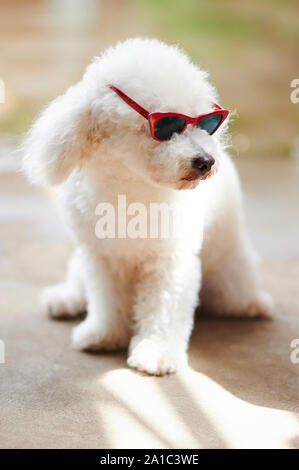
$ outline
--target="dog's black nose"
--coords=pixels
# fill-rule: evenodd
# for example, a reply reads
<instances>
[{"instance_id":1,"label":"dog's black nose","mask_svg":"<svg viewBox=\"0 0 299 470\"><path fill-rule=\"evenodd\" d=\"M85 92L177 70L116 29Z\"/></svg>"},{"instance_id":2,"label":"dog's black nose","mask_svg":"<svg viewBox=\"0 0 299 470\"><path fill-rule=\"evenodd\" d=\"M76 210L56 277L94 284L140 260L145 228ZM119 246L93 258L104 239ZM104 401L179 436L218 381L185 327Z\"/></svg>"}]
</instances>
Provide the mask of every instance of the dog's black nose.
<instances>
[{"instance_id":1,"label":"dog's black nose","mask_svg":"<svg viewBox=\"0 0 299 470\"><path fill-rule=\"evenodd\" d=\"M215 164L215 159L210 155L204 152L197 155L192 161L192 168L196 169L197 170L203 175L210 171L211 167Z\"/></svg>"}]
</instances>

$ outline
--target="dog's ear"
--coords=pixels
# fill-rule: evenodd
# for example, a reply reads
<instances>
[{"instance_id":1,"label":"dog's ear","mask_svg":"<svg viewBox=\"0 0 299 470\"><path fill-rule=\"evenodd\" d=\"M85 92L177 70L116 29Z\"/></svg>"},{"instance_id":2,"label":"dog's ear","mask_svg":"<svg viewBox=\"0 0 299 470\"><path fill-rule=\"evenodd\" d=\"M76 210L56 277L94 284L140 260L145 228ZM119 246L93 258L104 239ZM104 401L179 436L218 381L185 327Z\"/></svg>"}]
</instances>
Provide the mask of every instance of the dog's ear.
<instances>
[{"instance_id":1,"label":"dog's ear","mask_svg":"<svg viewBox=\"0 0 299 470\"><path fill-rule=\"evenodd\" d=\"M85 156L88 154L93 141L92 135L94 128L92 121L90 103L86 95L82 82L72 87L63 95L57 98L45 109L29 131L24 141L22 148L24 154L23 163L23 169L32 183L54 185L61 183L67 178L74 168L81 165Z\"/></svg>"}]
</instances>

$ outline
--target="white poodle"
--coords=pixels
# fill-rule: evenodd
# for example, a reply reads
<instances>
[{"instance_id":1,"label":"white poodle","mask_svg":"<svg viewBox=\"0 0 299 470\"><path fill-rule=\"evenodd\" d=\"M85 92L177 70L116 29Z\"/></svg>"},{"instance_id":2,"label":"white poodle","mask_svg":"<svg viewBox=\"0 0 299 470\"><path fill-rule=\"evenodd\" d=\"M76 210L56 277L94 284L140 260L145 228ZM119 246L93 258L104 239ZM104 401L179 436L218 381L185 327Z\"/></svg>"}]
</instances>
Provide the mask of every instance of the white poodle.
<instances>
[{"instance_id":1,"label":"white poodle","mask_svg":"<svg viewBox=\"0 0 299 470\"><path fill-rule=\"evenodd\" d=\"M187 360L187 348L194 321L194 311L199 302L205 310L216 314L252 316L266 315L271 305L271 298L261 290L257 273L256 258L244 231L239 182L235 169L221 142L226 112L216 104L216 92L207 80L207 74L194 65L178 47L167 45L155 39L130 39L108 49L89 66L81 81L51 103L34 124L25 141L24 170L33 184L56 185L65 216L72 233L75 246L65 282L45 290L42 296L43 307L52 317L75 316L87 310L86 319L73 329L72 339L74 347L83 350L108 350L129 345L128 365L142 371L157 375L173 372ZM175 206L184 221L184 236L132 237L125 234L105 238L96 236L96 226L99 221L99 203L108 203L117 209L119 195L125 196L127 203L150 209L152 203ZM126 214L118 214L116 225Z\"/></svg>"}]
</instances>

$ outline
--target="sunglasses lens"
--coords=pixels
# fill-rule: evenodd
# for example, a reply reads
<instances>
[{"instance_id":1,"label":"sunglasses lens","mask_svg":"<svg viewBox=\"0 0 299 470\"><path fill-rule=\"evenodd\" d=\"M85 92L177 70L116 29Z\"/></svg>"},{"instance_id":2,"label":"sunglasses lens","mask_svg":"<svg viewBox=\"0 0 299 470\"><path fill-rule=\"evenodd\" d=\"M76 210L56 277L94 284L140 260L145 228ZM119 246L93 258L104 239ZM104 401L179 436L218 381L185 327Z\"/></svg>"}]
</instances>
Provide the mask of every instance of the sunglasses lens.
<instances>
[{"instance_id":1,"label":"sunglasses lens","mask_svg":"<svg viewBox=\"0 0 299 470\"><path fill-rule=\"evenodd\" d=\"M155 125L154 132L155 137L161 140L166 140L170 139L173 133L181 133L184 128L186 123L185 119L179 116L166 116L161 118L157 121Z\"/></svg>"},{"instance_id":2,"label":"sunglasses lens","mask_svg":"<svg viewBox=\"0 0 299 470\"><path fill-rule=\"evenodd\" d=\"M200 119L197 123L197 127L198 127L206 131L210 134L212 134L216 129L221 121L223 115L219 114L212 114L214 115L207 116Z\"/></svg>"}]
</instances>

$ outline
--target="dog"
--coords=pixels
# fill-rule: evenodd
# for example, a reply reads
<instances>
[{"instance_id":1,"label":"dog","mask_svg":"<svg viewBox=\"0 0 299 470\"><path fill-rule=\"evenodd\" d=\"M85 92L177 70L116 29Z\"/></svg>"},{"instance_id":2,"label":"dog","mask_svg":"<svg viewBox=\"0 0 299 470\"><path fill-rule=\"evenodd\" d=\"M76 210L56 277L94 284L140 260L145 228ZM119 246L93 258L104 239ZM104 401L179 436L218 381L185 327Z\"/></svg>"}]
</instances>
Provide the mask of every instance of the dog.
<instances>
[{"instance_id":1,"label":"dog","mask_svg":"<svg viewBox=\"0 0 299 470\"><path fill-rule=\"evenodd\" d=\"M226 150L225 140L228 112L219 106L215 89L208 81L208 75L197 66L176 46L166 44L156 39L132 38L109 48L89 65L81 80L56 99L43 111L24 139L23 169L33 184L56 186L58 198L73 238L74 246L65 282L46 289L41 296L42 309L54 318L73 317L86 312L86 318L72 330L73 347L80 350L111 350L128 346L128 365L148 374L161 375L174 372L187 362L187 349L194 322L195 310L199 304L207 312L219 315L250 317L266 316L272 307L271 296L262 290L258 272L258 261L249 241L244 226L240 186L236 170ZM184 237L97 237L94 230L98 220L96 208L102 202L116 207L119 194L125 196L127 204L139 203L148 210L151 203L173 205L184 218Z\"/></svg>"}]
</instances>

